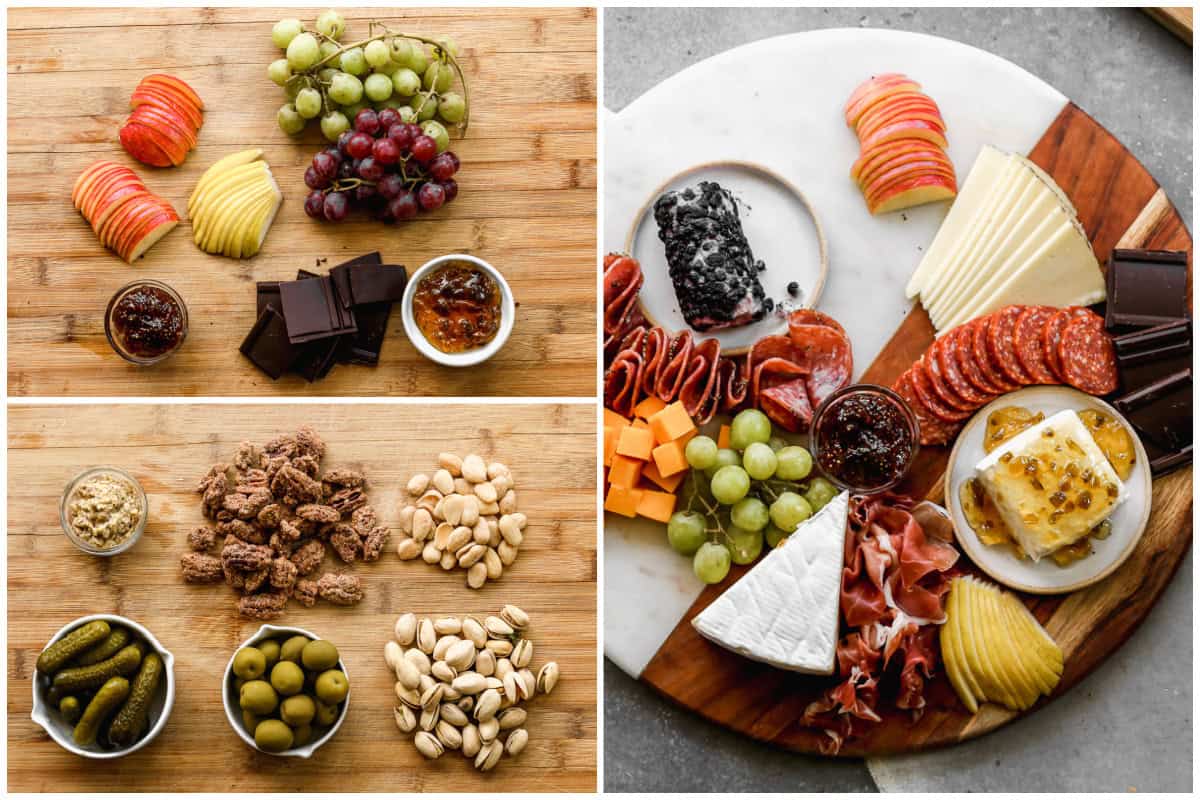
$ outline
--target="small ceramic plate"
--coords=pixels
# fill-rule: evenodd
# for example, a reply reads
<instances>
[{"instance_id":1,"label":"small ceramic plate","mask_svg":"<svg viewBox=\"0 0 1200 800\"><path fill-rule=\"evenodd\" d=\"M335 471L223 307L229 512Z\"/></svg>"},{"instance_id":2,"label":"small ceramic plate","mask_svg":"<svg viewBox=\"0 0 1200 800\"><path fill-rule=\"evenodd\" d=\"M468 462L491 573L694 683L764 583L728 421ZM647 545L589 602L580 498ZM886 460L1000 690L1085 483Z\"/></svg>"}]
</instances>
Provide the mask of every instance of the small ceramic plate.
<instances>
[{"instance_id":1,"label":"small ceramic plate","mask_svg":"<svg viewBox=\"0 0 1200 800\"><path fill-rule=\"evenodd\" d=\"M946 475L946 504L951 516L959 544L968 557L993 579L1013 589L1036 594L1055 594L1071 592L1100 581L1118 568L1133 550L1145 530L1151 508L1151 476L1147 457L1139 438L1126 420L1112 407L1099 399L1070 388L1045 386L1028 388L1002 396L979 411L962 430L951 453ZM1112 531L1106 540L1093 540L1092 554L1061 568L1049 557L1036 562L1016 557L1010 548L984 545L966 522L959 499L960 485L974 475L974 467L985 455L983 444L987 419L992 410L1006 406L1020 406L1049 416L1064 409L1101 411L1120 421L1133 440L1136 451L1135 468L1126 482L1130 495L1111 515Z\"/></svg>"},{"instance_id":2,"label":"small ceramic plate","mask_svg":"<svg viewBox=\"0 0 1200 800\"><path fill-rule=\"evenodd\" d=\"M740 221L755 258L765 263L766 270L758 274L767 296L787 310L816 306L822 292L828 269L826 238L815 213L800 190L776 172L749 162L722 161L695 166L670 178L654 192L636 215L624 249L640 262L645 279L639 298L643 313L651 324L676 332L687 329L668 270L664 246L658 236L658 228L653 215L654 202L665 192L695 186L702 181L714 181L730 191L738 202ZM724 354L737 356L765 335L787 332L786 316L773 312L757 323L724 330L692 333L698 338L717 338ZM794 298L786 287L794 281L800 289Z\"/></svg>"},{"instance_id":3,"label":"small ceramic plate","mask_svg":"<svg viewBox=\"0 0 1200 800\"><path fill-rule=\"evenodd\" d=\"M497 353L506 343L513 329L515 319L516 305L511 289L501 272L491 264L475 256L464 254L449 254L434 259L424 264L409 277L401 302L402 323L408 338L415 348L428 359L440 364L453 367L469 367L485 362ZM485 272L497 285L501 295L501 312L500 327L493 339L482 346L457 353L445 353L433 346L425 337L416 322L412 306L417 287L425 275L450 262L466 262Z\"/></svg>"}]
</instances>

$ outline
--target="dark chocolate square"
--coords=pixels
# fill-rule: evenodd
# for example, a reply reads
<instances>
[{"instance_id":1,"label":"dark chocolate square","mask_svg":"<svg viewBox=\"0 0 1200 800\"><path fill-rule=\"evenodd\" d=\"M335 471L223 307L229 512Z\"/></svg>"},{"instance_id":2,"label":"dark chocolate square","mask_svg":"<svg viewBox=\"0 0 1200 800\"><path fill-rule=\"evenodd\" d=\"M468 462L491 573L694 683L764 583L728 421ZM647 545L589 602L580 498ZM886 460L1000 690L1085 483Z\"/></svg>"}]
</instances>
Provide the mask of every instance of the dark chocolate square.
<instances>
[{"instance_id":1,"label":"dark chocolate square","mask_svg":"<svg viewBox=\"0 0 1200 800\"><path fill-rule=\"evenodd\" d=\"M351 363L369 365L376 365L379 361L382 345L386 337L392 307L392 303L377 303L356 306L354 310L359 331L341 339L337 360L342 363Z\"/></svg>"},{"instance_id":2,"label":"dark chocolate square","mask_svg":"<svg viewBox=\"0 0 1200 800\"><path fill-rule=\"evenodd\" d=\"M1187 279L1189 274L1187 252L1121 249L1114 249L1106 271L1107 302L1106 307L1106 326L1109 331L1125 326L1152 326L1179 320L1188 317Z\"/></svg>"},{"instance_id":3,"label":"dark chocolate square","mask_svg":"<svg viewBox=\"0 0 1200 800\"><path fill-rule=\"evenodd\" d=\"M259 369L273 379L277 379L289 369L299 355L299 351L289 340L285 320L273 305L267 305L239 348Z\"/></svg>"},{"instance_id":4,"label":"dark chocolate square","mask_svg":"<svg viewBox=\"0 0 1200 800\"><path fill-rule=\"evenodd\" d=\"M338 265L329 270L329 274L334 283L343 306L348 308L352 306L371 301L367 300L359 300L354 297L351 276L352 270L366 268L373 268L382 264L382 257L377 250Z\"/></svg>"},{"instance_id":5,"label":"dark chocolate square","mask_svg":"<svg viewBox=\"0 0 1200 800\"><path fill-rule=\"evenodd\" d=\"M283 315L286 320L289 338L295 344L353 332L356 328L352 311L342 308L336 297L332 282L328 276L321 276L280 283L280 287Z\"/></svg>"},{"instance_id":6,"label":"dark chocolate square","mask_svg":"<svg viewBox=\"0 0 1200 800\"><path fill-rule=\"evenodd\" d=\"M403 297L408 277L405 267L401 265L381 265L377 266L357 265L349 269L349 279L355 305L361 305L385 302L399 302Z\"/></svg>"}]
</instances>

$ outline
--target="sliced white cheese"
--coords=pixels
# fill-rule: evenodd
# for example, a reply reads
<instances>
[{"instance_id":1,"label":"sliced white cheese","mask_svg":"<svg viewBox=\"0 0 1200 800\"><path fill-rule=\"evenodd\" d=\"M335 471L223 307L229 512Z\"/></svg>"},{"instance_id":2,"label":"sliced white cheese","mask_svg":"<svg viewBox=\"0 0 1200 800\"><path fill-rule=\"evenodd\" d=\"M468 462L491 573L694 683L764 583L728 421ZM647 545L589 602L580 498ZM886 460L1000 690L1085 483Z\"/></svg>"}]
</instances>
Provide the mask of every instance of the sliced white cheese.
<instances>
[{"instance_id":1,"label":"sliced white cheese","mask_svg":"<svg viewBox=\"0 0 1200 800\"><path fill-rule=\"evenodd\" d=\"M719 645L748 658L791 671L827 675L834 671L839 627L840 590L849 494L844 491L808 520L798 526L795 532L691 621L697 632Z\"/></svg>"},{"instance_id":2,"label":"sliced white cheese","mask_svg":"<svg viewBox=\"0 0 1200 800\"><path fill-rule=\"evenodd\" d=\"M906 286L906 297L915 297L944 266L944 257L957 242L960 234L990 197L992 189L1009 159L1003 152L987 144L981 150L931 245L922 258Z\"/></svg>"}]
</instances>

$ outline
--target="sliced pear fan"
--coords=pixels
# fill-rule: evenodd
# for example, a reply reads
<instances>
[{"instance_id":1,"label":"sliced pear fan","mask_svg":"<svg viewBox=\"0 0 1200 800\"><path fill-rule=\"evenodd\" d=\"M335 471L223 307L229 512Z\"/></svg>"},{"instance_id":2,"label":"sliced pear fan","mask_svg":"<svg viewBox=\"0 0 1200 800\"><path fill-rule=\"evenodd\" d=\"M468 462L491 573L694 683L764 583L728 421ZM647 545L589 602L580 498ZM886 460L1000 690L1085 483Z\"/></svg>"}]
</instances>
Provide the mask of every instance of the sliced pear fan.
<instances>
[{"instance_id":1,"label":"sliced pear fan","mask_svg":"<svg viewBox=\"0 0 1200 800\"><path fill-rule=\"evenodd\" d=\"M254 148L227 155L209 167L198 182L188 202L188 212L192 221L194 243L206 252L236 258L249 258L258 253L282 203L282 194L266 162L262 160L262 149Z\"/></svg>"},{"instance_id":2,"label":"sliced pear fan","mask_svg":"<svg viewBox=\"0 0 1200 800\"><path fill-rule=\"evenodd\" d=\"M947 603L947 620L940 630L941 649L950 683L968 710L975 714L983 703L996 702L1011 710L1022 711L1034 705L1041 696L1052 694L1064 671L1062 650L1016 596L994 585L972 577L960 577L953 580Z\"/></svg>"}]
</instances>

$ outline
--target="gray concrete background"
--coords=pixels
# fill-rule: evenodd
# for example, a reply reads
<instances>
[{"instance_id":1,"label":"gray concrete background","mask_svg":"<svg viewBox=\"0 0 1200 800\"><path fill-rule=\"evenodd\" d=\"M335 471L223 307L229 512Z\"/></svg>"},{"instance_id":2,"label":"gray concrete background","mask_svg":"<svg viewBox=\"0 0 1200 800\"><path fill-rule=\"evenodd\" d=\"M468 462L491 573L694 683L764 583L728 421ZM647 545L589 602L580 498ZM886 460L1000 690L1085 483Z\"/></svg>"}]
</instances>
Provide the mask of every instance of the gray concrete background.
<instances>
[{"instance_id":1,"label":"gray concrete background","mask_svg":"<svg viewBox=\"0 0 1200 800\"><path fill-rule=\"evenodd\" d=\"M1005 57L1060 89L1123 141L1164 187L1192 229L1192 51L1139 11L1127 9L606 9L604 19L604 95L607 108L617 111L665 78L705 58L741 44L784 33L830 27L877 27L919 31L962 41ZM1189 555L1153 612L1125 646L1069 694L1029 718L972 743L926 755L890 760L875 771L883 789L915 791L1190 791L1192 787L1192 559ZM762 792L871 791L878 787L863 762L824 760L785 753L729 733L670 703L605 661L605 790L632 792L758 791Z\"/></svg>"}]
</instances>

